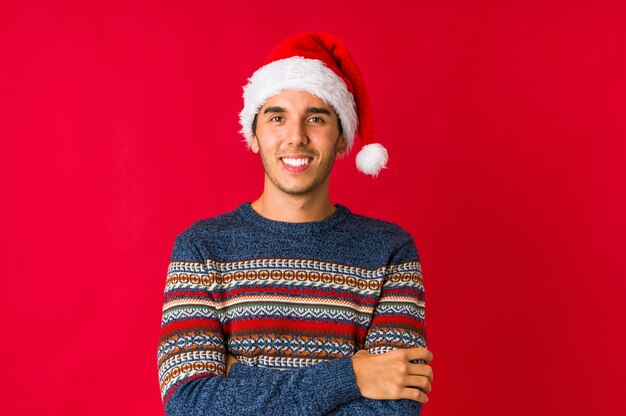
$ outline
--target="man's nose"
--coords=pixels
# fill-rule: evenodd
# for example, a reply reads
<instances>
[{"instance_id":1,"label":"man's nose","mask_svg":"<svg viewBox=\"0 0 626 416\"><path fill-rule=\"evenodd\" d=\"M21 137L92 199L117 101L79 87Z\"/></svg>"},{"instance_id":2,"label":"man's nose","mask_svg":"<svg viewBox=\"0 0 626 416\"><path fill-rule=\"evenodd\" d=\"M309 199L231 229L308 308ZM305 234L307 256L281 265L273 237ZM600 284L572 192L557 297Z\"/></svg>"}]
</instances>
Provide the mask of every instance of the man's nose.
<instances>
[{"instance_id":1,"label":"man's nose","mask_svg":"<svg viewBox=\"0 0 626 416\"><path fill-rule=\"evenodd\" d=\"M303 122L298 121L290 124L288 132L288 139L291 145L303 145L308 143L308 138L307 134L306 127Z\"/></svg>"}]
</instances>

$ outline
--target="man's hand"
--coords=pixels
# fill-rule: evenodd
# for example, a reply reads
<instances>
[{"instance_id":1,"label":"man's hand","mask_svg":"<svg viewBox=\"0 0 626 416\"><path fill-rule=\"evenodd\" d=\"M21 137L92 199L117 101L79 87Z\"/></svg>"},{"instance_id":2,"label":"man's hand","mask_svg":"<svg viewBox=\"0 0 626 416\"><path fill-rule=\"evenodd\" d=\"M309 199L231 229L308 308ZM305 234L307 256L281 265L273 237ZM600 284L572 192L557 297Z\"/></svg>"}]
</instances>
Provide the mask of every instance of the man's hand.
<instances>
[{"instance_id":1,"label":"man's hand","mask_svg":"<svg viewBox=\"0 0 626 416\"><path fill-rule=\"evenodd\" d=\"M228 353L227 352L226 361L226 375L224 376L228 377L229 372L230 368L233 364L238 362L238 360L232 355Z\"/></svg>"},{"instance_id":2,"label":"man's hand","mask_svg":"<svg viewBox=\"0 0 626 416\"><path fill-rule=\"evenodd\" d=\"M422 359L429 363L433 360L433 354L425 348L398 349L382 354L372 354L364 350L360 350L352 356L353 367L356 378L357 385L363 397L372 399L385 400L410 399L424 403L428 401L427 395L431 390L431 382L433 378L433 372L431 366L424 364L414 364L409 361L416 359Z\"/></svg>"}]
</instances>

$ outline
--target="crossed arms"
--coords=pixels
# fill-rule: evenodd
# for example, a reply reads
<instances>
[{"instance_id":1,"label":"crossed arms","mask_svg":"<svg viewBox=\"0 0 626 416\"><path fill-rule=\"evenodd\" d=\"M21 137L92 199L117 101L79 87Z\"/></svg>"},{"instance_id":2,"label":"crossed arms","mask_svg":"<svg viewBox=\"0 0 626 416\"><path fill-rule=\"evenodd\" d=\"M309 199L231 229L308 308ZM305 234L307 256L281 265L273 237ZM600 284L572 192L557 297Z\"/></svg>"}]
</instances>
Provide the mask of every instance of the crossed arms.
<instances>
[{"instance_id":1,"label":"crossed arms","mask_svg":"<svg viewBox=\"0 0 626 416\"><path fill-rule=\"evenodd\" d=\"M171 263L166 284L164 309L158 353L159 377L166 416L229 414L254 415L335 415L361 414L420 415L425 394L430 391L431 369L425 364L432 359L432 354L425 350L424 299L421 271L412 239L404 249L403 258L411 260L398 263L386 278L367 333L363 349L351 357L345 356L294 369L282 370L249 366L239 363L233 365L227 377L227 351L223 328L216 309L202 299L203 294L194 288L194 281L199 283L207 271L202 260ZM173 255L174 260L177 250L189 250L188 242L177 239ZM423 392L410 386L422 388Z\"/></svg>"},{"instance_id":2,"label":"crossed arms","mask_svg":"<svg viewBox=\"0 0 626 416\"><path fill-rule=\"evenodd\" d=\"M368 408L372 414L419 414L421 407L417 406L428 401L426 395L431 389L430 385L433 375L431 366L419 364L411 364L412 359L430 363L432 359L432 353L424 348L412 348L410 349L401 349L378 355L371 354L363 350L359 350L352 358L355 376L360 393L365 400L354 400L331 411L328 415L352 414L362 414ZM248 366L240 364L234 356L227 354L226 376L229 377L229 368L236 368L238 377L262 377L262 373L254 370L248 372ZM398 399L407 399L419 402L411 404L404 400L397 406ZM378 400L386 400L391 402L380 404Z\"/></svg>"}]
</instances>

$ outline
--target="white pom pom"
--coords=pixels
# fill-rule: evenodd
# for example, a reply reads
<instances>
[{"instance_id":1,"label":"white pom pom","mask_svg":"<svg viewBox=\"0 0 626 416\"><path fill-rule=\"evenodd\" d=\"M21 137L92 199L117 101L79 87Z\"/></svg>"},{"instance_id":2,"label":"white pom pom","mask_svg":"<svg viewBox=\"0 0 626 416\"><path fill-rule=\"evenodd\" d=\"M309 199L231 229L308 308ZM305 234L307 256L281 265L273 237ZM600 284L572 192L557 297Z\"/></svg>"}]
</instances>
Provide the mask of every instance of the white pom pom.
<instances>
[{"instance_id":1,"label":"white pom pom","mask_svg":"<svg viewBox=\"0 0 626 416\"><path fill-rule=\"evenodd\" d=\"M388 160L388 154L386 149L380 144L376 143L374 143L363 146L356 157L356 164L359 171L376 177L381 169L385 168Z\"/></svg>"}]
</instances>

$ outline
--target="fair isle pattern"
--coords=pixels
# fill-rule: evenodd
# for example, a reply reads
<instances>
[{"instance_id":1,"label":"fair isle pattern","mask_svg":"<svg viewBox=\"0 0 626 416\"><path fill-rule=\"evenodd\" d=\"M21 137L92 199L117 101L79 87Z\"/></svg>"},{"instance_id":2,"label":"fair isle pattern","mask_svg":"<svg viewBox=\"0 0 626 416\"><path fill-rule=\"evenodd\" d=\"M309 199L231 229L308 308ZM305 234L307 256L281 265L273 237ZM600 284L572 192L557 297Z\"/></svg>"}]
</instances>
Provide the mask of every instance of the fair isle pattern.
<instances>
[{"instance_id":1,"label":"fair isle pattern","mask_svg":"<svg viewBox=\"0 0 626 416\"><path fill-rule=\"evenodd\" d=\"M325 360L351 355L363 347L373 353L381 353L408 345L425 346L423 339L424 299L420 262L413 261L372 269L308 259L260 259L226 262L207 259L203 262L174 261L169 264L163 308L162 331L158 357L161 392L164 401L184 380L202 377L224 375L226 349L244 364L285 370L315 364Z\"/></svg>"},{"instance_id":2,"label":"fair isle pattern","mask_svg":"<svg viewBox=\"0 0 626 416\"><path fill-rule=\"evenodd\" d=\"M268 391L277 391L310 410L316 408L315 401L301 400L305 391L325 403L327 411L359 392L349 363L346 359L362 348L380 354L398 348L426 346L424 289L419 256L411 235L395 224L354 214L338 203L334 214L319 222L291 223L270 220L256 213L249 203L243 203L234 211L196 222L176 237L166 277L161 330L157 356L160 387L164 405L172 411L194 411L201 413L218 411L216 399L239 403L243 391L237 389L246 378L224 379L227 352L234 355L241 364L235 374L263 374L262 368L277 370L309 370L284 375L300 384L270 384L254 406L264 406ZM414 411L415 407L394 403L366 403L380 410L397 406ZM271 370L271 383L286 379ZM244 399L251 405L255 399L255 395ZM341 385L331 384L337 376ZM332 391L344 393L333 396Z\"/></svg>"}]
</instances>

